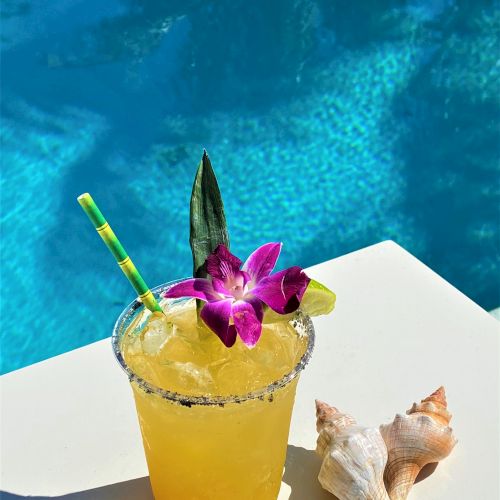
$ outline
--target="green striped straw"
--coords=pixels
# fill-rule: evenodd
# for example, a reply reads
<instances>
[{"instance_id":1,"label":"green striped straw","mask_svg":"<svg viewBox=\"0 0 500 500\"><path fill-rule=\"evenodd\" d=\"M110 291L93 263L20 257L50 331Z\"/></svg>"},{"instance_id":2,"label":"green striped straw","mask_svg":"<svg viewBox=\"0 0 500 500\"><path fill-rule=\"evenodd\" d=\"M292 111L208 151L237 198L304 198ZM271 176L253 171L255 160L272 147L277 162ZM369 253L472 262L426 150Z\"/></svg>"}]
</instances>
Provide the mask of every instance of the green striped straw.
<instances>
[{"instance_id":1,"label":"green striped straw","mask_svg":"<svg viewBox=\"0 0 500 500\"><path fill-rule=\"evenodd\" d=\"M151 312L158 311L163 312L151 291L146 284L125 250L106 220L89 193L84 193L77 198L79 203L95 227L104 242L115 258L119 266L138 294L140 299Z\"/></svg>"}]
</instances>

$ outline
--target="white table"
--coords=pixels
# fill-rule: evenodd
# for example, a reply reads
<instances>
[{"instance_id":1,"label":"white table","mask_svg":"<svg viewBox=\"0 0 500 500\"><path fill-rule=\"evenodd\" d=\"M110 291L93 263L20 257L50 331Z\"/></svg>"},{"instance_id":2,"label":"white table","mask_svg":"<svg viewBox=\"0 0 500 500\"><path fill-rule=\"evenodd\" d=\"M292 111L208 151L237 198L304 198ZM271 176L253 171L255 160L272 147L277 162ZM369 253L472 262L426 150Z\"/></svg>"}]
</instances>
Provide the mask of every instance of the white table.
<instances>
[{"instance_id":1,"label":"white table","mask_svg":"<svg viewBox=\"0 0 500 500\"><path fill-rule=\"evenodd\" d=\"M314 454L316 436L314 398L320 398L354 415L360 423L375 426L387 422L442 385L446 387L452 426L459 441L452 454L439 465L433 474L413 488L409 499L459 499L490 500L499 498L499 393L499 345L500 323L395 243L388 241L307 269L309 275L320 280L337 293L337 307L332 315L315 319L317 342L313 357L300 382L292 422L286 467L279 499L312 500L334 498L321 489L316 480L320 460ZM110 343L107 339L1 377L1 481L2 499L57 496L72 500L93 499L143 500L151 498L140 434L128 381L113 358Z\"/></svg>"}]
</instances>

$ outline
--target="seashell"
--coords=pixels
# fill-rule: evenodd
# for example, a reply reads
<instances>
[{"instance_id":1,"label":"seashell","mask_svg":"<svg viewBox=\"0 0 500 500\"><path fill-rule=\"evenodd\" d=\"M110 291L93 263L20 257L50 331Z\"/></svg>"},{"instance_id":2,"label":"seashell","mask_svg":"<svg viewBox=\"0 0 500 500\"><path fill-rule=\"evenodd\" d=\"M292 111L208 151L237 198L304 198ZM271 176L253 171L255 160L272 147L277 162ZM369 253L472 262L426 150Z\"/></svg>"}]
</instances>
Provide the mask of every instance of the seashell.
<instances>
[{"instance_id":1,"label":"seashell","mask_svg":"<svg viewBox=\"0 0 500 500\"><path fill-rule=\"evenodd\" d=\"M340 500L389 500L383 481L383 475L388 456L385 444L378 429L358 426L355 420L352 416L340 412L335 408L317 400L316 407L318 439L316 451L323 459L318 478L323 488L333 494Z\"/></svg>"},{"instance_id":2,"label":"seashell","mask_svg":"<svg viewBox=\"0 0 500 500\"><path fill-rule=\"evenodd\" d=\"M393 422L389 424L380 426L380 431L387 447L388 453L388 460L384 478L389 496L391 500L405 500L420 470L427 464L437 462L448 456L457 442L452 433L452 429L448 426L452 415L448 412L444 387L440 388L419 403L415 403L404 415L397 414Z\"/></svg>"}]
</instances>

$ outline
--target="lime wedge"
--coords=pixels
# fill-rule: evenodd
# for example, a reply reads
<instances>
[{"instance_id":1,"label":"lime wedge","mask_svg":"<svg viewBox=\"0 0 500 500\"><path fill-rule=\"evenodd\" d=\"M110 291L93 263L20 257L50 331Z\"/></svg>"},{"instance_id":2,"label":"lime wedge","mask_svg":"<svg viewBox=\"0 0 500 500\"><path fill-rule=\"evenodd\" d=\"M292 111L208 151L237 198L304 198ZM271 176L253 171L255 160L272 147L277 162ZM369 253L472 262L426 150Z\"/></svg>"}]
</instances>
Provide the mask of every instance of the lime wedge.
<instances>
[{"instance_id":1,"label":"lime wedge","mask_svg":"<svg viewBox=\"0 0 500 500\"><path fill-rule=\"evenodd\" d=\"M310 316L326 315L332 311L335 307L336 295L325 286L312 278L305 292L300 305L300 309L306 314ZM270 308L266 308L263 320L264 323L270 323L282 321L288 321L294 317L294 313L283 315L277 313Z\"/></svg>"},{"instance_id":2,"label":"lime wedge","mask_svg":"<svg viewBox=\"0 0 500 500\"><path fill-rule=\"evenodd\" d=\"M324 315L329 314L334 309L336 300L336 295L324 285L315 280L311 279L300 305L300 309L307 315L312 316Z\"/></svg>"},{"instance_id":3,"label":"lime wedge","mask_svg":"<svg viewBox=\"0 0 500 500\"><path fill-rule=\"evenodd\" d=\"M281 322L285 321L289 321L294 318L295 313L284 314L280 314L274 311L266 305L263 318L263 323L266 324Z\"/></svg>"}]
</instances>

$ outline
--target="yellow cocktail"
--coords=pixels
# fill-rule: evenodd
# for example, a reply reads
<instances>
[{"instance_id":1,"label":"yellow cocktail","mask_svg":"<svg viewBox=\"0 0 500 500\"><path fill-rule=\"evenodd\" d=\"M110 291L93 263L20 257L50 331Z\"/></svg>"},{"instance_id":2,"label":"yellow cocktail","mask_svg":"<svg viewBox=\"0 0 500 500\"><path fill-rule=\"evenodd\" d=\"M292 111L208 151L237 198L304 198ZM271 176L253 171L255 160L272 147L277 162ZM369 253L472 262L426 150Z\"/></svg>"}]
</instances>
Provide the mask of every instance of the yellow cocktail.
<instances>
[{"instance_id":1,"label":"yellow cocktail","mask_svg":"<svg viewBox=\"0 0 500 500\"><path fill-rule=\"evenodd\" d=\"M310 319L298 312L292 320L263 325L261 340L250 350L239 340L229 349L197 319L195 301L182 299L161 302L166 314L146 312L136 301L118 320L113 337L117 358L129 375L135 399L153 491L156 499L275 499L279 490L286 451L290 420L299 373L308 361L314 343L314 331ZM164 287L156 290L156 294L163 291Z\"/></svg>"},{"instance_id":2,"label":"yellow cocktail","mask_svg":"<svg viewBox=\"0 0 500 500\"><path fill-rule=\"evenodd\" d=\"M265 243L252 252L244 263L230 251L222 199L208 155L205 150L194 181L190 204L190 242L193 259L193 278L154 290L154 296L90 195L86 192L77 199L139 297L119 318L113 333L113 346L116 357L128 375L133 389L153 491L157 499L250 499L263 500L276 498L279 488L298 376L310 357L314 341L314 331L311 321L298 307L312 315L328 314L334 307L335 295L323 285L311 279L296 265L272 274L283 244L276 242ZM159 305L157 296L165 291L168 298Z\"/></svg>"}]
</instances>

